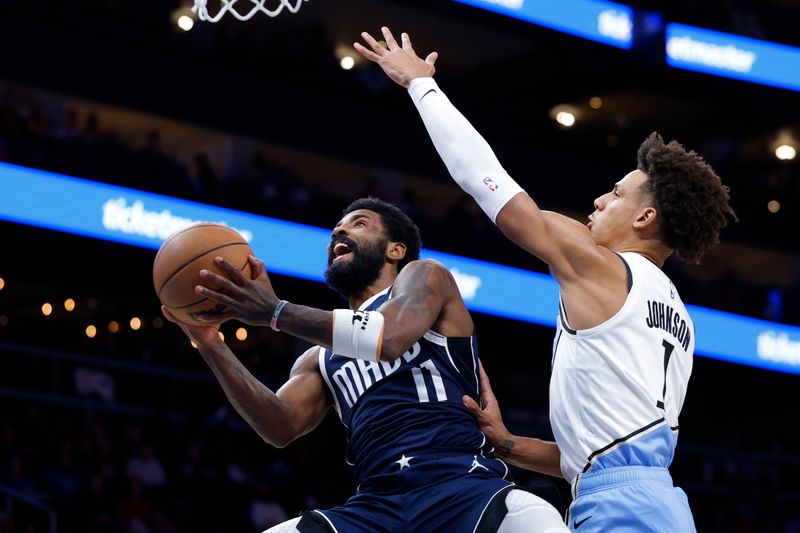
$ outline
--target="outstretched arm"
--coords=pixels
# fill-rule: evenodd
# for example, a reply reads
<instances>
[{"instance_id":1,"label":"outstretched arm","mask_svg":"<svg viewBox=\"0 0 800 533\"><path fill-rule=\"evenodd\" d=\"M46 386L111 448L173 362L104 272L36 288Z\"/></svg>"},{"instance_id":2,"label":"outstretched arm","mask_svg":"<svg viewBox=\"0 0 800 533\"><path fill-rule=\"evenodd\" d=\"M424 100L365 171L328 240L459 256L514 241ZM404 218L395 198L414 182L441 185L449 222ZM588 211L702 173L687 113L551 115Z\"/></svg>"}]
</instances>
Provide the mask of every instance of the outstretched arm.
<instances>
[{"instance_id":1,"label":"outstretched arm","mask_svg":"<svg viewBox=\"0 0 800 533\"><path fill-rule=\"evenodd\" d=\"M436 54L431 54L424 60L414 52L409 36L403 32L400 46L386 27L382 30L386 43L386 48L367 33L361 34L369 48L357 43L355 47L360 53L380 66L392 80L407 89L420 114L434 144L456 183L476 200L484 211L509 239L547 263L561 282L577 279L580 272L596 272L599 264L610 263L609 252L597 246L591 234L585 226L567 217L542 210L505 171L489 145L462 114L456 109L434 81Z\"/></svg>"},{"instance_id":2,"label":"outstretched arm","mask_svg":"<svg viewBox=\"0 0 800 533\"><path fill-rule=\"evenodd\" d=\"M496 398L492 390L488 377L480 363L481 407L470 397L466 395L462 399L464 405L475 417L478 422L480 429L495 449L495 454L509 463L526 469L557 477L563 477L560 467L560 452L555 442L544 441L539 439L514 436L505 427Z\"/></svg>"},{"instance_id":3,"label":"outstretched arm","mask_svg":"<svg viewBox=\"0 0 800 533\"><path fill-rule=\"evenodd\" d=\"M178 324L187 336L195 342L201 355L218 380L231 404L264 441L280 449L315 428L321 421L330 406L317 362L318 348L312 348L299 357L292 368L289 380L275 393L253 376L218 336L218 326L198 327L182 323L162 307L166 319Z\"/></svg>"},{"instance_id":4,"label":"outstretched arm","mask_svg":"<svg viewBox=\"0 0 800 533\"><path fill-rule=\"evenodd\" d=\"M378 310L367 313L346 310L328 311L288 303L283 306L274 325L282 331L332 350L338 354L365 359L393 361L408 350L427 331L440 321L444 306L461 297L449 271L441 264L431 260L413 261L405 266L394 283L392 298ZM250 257L254 279L248 279L233 265L221 258L216 259L231 279L227 279L207 271L200 272L205 285L197 287L197 293L227 306L224 311L200 316L213 321L235 318L254 325L268 325L280 300L275 295L262 261ZM465 309L456 318L447 322L453 331L441 333L468 336L472 334L472 323ZM370 323L369 338L363 338L363 327ZM351 341L352 354L341 347ZM359 346L367 352L360 354Z\"/></svg>"}]
</instances>

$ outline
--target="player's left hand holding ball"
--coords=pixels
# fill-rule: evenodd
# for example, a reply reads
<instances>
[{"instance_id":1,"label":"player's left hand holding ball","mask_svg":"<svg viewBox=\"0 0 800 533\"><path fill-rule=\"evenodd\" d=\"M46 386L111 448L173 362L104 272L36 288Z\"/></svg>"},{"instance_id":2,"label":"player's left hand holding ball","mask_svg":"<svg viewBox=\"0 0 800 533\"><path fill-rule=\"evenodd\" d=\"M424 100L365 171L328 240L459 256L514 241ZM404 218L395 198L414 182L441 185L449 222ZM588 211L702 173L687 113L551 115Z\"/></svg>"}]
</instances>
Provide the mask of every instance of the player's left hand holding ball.
<instances>
[{"instance_id":1,"label":"player's left hand holding ball","mask_svg":"<svg viewBox=\"0 0 800 533\"><path fill-rule=\"evenodd\" d=\"M254 326L265 326L269 325L272 314L276 306L279 302L265 268L264 262L249 255L253 279L249 279L235 266L221 257L214 258L217 265L224 270L230 279L225 278L207 270L202 270L200 274L203 284L196 287L195 292L225 306L224 310L217 312L204 313L198 316L202 321L219 322L233 318Z\"/></svg>"},{"instance_id":2,"label":"player's left hand holding ball","mask_svg":"<svg viewBox=\"0 0 800 533\"><path fill-rule=\"evenodd\" d=\"M186 323L173 315L166 306L162 305L161 309L164 316L168 320L176 324L180 327L190 340L199 346L209 346L216 342L220 342L219 331L220 323L214 323L207 326L198 326Z\"/></svg>"}]
</instances>

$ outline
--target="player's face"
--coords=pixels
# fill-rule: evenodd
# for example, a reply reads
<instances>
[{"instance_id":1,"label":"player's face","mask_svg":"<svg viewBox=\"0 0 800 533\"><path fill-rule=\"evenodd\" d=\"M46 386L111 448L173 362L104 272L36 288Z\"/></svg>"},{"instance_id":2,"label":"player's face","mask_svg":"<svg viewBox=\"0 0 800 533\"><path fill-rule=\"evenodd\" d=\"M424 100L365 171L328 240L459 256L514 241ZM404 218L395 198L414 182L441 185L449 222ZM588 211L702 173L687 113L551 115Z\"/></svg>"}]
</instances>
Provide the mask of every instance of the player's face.
<instances>
[{"instance_id":1,"label":"player's face","mask_svg":"<svg viewBox=\"0 0 800 533\"><path fill-rule=\"evenodd\" d=\"M587 225L598 244L614 250L616 245L628 239L634 231L634 223L649 199L648 195L640 190L647 177L643 172L637 170L628 174L620 181L616 183L611 191L597 198L594 202L595 210L589 217L589 221Z\"/></svg>"},{"instance_id":2,"label":"player's face","mask_svg":"<svg viewBox=\"0 0 800 533\"><path fill-rule=\"evenodd\" d=\"M387 261L386 251L389 240L385 235L385 231L379 214L369 210L357 210L345 216L334 228L328 250L328 268L324 275L329 286L346 297L361 291L377 280Z\"/></svg>"}]
</instances>

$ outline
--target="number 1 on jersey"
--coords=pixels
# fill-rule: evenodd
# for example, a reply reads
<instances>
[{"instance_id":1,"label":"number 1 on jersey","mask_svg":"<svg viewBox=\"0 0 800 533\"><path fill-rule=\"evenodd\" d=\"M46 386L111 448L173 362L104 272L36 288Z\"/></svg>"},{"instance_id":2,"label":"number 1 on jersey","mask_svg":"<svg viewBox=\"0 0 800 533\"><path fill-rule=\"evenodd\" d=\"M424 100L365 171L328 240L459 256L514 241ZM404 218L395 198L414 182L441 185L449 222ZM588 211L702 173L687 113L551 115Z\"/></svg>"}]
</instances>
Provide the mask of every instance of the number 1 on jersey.
<instances>
[{"instance_id":1,"label":"number 1 on jersey","mask_svg":"<svg viewBox=\"0 0 800 533\"><path fill-rule=\"evenodd\" d=\"M657 407L661 409L665 409L665 403L667 384L667 370L671 355L674 349L674 345L664 339L661 345L665 348L664 359L664 384L662 394L662 400L657 402Z\"/></svg>"},{"instance_id":2,"label":"number 1 on jersey","mask_svg":"<svg viewBox=\"0 0 800 533\"><path fill-rule=\"evenodd\" d=\"M412 371L420 402L425 403L430 402L427 387L422 369L427 369L431 375L432 381L436 395L436 400L439 402L448 400L446 394L443 380L439 371L436 367L432 360L428 360L420 364L419 368L413 368Z\"/></svg>"}]
</instances>

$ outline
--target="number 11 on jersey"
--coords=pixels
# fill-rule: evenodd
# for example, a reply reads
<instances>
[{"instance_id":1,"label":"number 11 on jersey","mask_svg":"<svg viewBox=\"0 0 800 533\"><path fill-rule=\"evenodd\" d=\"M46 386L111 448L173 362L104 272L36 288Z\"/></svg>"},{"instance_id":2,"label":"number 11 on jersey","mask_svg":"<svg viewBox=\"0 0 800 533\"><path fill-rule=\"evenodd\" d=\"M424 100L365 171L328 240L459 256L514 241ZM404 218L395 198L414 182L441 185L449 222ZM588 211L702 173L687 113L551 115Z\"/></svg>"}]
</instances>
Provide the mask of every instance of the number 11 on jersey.
<instances>
[{"instance_id":1,"label":"number 11 on jersey","mask_svg":"<svg viewBox=\"0 0 800 533\"><path fill-rule=\"evenodd\" d=\"M434 390L435 390L437 402L446 401L447 398L443 380L439 371L436 367L433 361L429 359L416 368L412 369L414 379L420 403L426 403L430 401L425 376L423 369L427 370L430 374Z\"/></svg>"}]
</instances>

